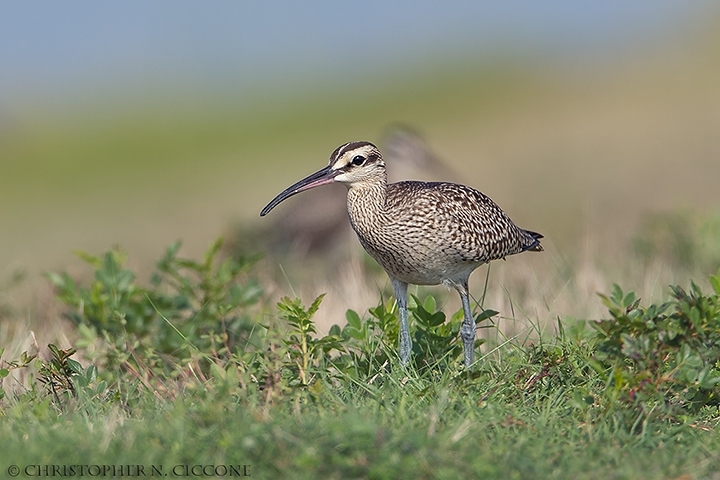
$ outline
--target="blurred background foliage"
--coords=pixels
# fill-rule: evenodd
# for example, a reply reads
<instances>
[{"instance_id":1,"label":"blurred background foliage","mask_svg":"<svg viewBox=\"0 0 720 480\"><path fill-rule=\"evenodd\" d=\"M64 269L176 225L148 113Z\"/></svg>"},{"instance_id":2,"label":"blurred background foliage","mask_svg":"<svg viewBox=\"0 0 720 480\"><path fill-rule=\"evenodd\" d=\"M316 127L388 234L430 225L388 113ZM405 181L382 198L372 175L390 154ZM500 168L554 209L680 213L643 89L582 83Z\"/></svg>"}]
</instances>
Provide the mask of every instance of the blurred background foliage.
<instances>
[{"instance_id":1,"label":"blurred background foliage","mask_svg":"<svg viewBox=\"0 0 720 480\"><path fill-rule=\"evenodd\" d=\"M428 2L368 2L361 6L319 1L277 8L259 2L200 5L189 2L101 4L78 2L27 4L6 1L0 10L0 280L24 269L31 282L39 282L45 270L82 271L74 250L96 253L118 244L147 272L169 243L182 238L184 255L195 259L221 233L240 251L253 230L265 226L256 215L264 204L287 185L322 166L335 146L357 138L378 142L398 123L414 128L457 179L490 195L521 225L545 234L546 255L523 260L524 268L511 262L496 267L490 281L514 294L516 303L533 294L540 299L527 310L551 315L565 285L572 285L569 315L591 315L584 306L631 267L648 272L648 292L664 291L655 284L678 283L697 270L713 274L720 263L718 221L720 162L720 11L715 2L606 2L590 5L566 1L543 5L526 2L461 2L445 6ZM369 281L367 297L350 280L343 282L355 292L338 294L334 324L348 307L360 310L376 303L378 286ZM286 271L273 294L289 294L302 278L313 297L330 288L307 274L305 263ZM356 253L360 246L352 239L346 249ZM511 280L531 276L535 284ZM332 311L332 294L322 306ZM292 208L289 201L272 214ZM657 273L659 263L671 273Z\"/></svg>"}]
</instances>

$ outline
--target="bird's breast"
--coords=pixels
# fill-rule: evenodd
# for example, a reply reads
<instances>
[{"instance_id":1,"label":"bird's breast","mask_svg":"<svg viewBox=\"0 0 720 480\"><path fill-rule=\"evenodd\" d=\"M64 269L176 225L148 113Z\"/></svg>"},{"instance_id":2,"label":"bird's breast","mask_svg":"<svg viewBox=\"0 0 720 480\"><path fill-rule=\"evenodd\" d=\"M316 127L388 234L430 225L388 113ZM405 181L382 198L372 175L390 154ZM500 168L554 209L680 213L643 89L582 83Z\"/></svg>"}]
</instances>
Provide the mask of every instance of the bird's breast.
<instances>
[{"instance_id":1,"label":"bird's breast","mask_svg":"<svg viewBox=\"0 0 720 480\"><path fill-rule=\"evenodd\" d=\"M408 221L380 215L376 216L371 223L365 217L359 218L350 214L351 223L363 248L379 263L390 276L412 284L423 285L434 285L467 277L482 262L477 262L469 252L463 252L457 245L444 241L433 225L414 218Z\"/></svg>"}]
</instances>

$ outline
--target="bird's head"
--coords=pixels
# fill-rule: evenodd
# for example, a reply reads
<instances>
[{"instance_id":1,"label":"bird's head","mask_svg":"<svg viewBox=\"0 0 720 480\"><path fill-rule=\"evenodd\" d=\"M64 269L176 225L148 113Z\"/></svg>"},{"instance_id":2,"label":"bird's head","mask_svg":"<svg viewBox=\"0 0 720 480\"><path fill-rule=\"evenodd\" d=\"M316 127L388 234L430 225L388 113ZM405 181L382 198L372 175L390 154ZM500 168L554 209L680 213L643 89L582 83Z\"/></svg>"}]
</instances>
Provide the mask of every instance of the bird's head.
<instances>
[{"instance_id":1,"label":"bird's head","mask_svg":"<svg viewBox=\"0 0 720 480\"><path fill-rule=\"evenodd\" d=\"M350 188L359 185L386 181L385 165L380 152L376 146L369 142L363 141L356 141L347 143L339 147L331 154L328 166L312 174L289 187L278 195L261 211L260 216L264 216L280 203L291 196L309 189L335 182L346 184Z\"/></svg>"}]
</instances>

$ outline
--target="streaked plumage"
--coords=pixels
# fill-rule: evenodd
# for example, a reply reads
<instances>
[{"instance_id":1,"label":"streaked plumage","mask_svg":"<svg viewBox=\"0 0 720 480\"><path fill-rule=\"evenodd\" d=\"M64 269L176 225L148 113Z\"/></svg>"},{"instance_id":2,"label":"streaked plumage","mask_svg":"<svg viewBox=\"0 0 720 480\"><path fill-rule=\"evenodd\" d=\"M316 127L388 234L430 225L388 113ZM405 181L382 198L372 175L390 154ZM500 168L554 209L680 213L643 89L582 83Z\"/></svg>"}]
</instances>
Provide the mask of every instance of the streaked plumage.
<instances>
[{"instance_id":1,"label":"streaked plumage","mask_svg":"<svg viewBox=\"0 0 720 480\"><path fill-rule=\"evenodd\" d=\"M348 187L347 208L351 224L364 248L385 270L391 278L401 314L401 337L400 354L403 362L407 361L411 347L407 315L407 284L433 285L441 283L456 289L461 297L465 316L461 330L467 368L472 364L475 333L475 323L470 309L467 286L471 272L484 263L528 250L541 251L540 234L519 228L489 197L469 187L452 183L407 181L388 185L384 161L379 150L372 143L361 141L344 144L334 151L327 167L309 176L282 192L262 210L261 216L265 215L281 201L301 191L334 182L344 183Z\"/></svg>"}]
</instances>

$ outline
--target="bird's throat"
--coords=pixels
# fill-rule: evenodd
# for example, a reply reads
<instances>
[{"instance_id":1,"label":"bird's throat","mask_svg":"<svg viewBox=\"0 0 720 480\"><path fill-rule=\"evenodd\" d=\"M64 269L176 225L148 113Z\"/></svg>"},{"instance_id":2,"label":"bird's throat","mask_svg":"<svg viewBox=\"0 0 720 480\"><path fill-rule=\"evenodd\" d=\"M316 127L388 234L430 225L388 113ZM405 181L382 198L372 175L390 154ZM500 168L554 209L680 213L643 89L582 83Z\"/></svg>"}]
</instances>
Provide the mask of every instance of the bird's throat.
<instances>
[{"instance_id":1,"label":"bird's throat","mask_svg":"<svg viewBox=\"0 0 720 480\"><path fill-rule=\"evenodd\" d=\"M370 229L376 228L384 221L386 214L386 185L383 185L379 184L372 184L354 185L349 188L347 198L347 208L351 223L356 232L360 234L364 233Z\"/></svg>"}]
</instances>

